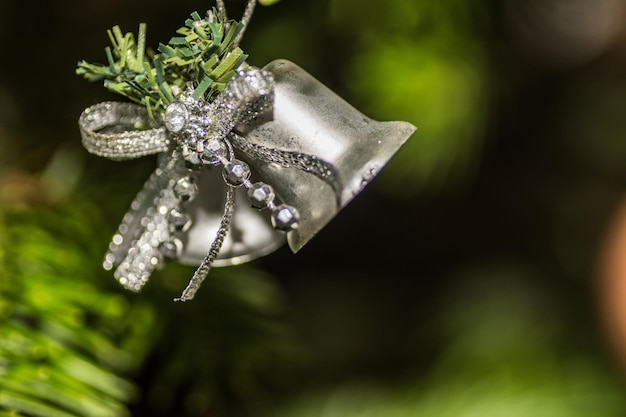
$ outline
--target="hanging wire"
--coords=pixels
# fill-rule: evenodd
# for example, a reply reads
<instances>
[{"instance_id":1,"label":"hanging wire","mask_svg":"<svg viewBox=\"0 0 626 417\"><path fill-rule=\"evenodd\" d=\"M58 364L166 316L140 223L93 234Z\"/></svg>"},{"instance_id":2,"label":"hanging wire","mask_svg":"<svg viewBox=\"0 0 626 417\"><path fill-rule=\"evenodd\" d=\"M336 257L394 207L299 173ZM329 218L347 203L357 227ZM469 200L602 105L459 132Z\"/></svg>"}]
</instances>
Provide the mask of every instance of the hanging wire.
<instances>
[{"instance_id":1,"label":"hanging wire","mask_svg":"<svg viewBox=\"0 0 626 417\"><path fill-rule=\"evenodd\" d=\"M213 263L217 257L222 246L225 238L228 232L233 215L235 203L235 187L228 186L224 211L221 221L208 253L194 274L192 278L180 297L173 301L188 301L194 298L196 293L207 276L211 268Z\"/></svg>"},{"instance_id":2,"label":"hanging wire","mask_svg":"<svg viewBox=\"0 0 626 417\"><path fill-rule=\"evenodd\" d=\"M233 49L237 47L242 39L245 32L254 12L255 7L258 0L249 0L241 20L243 27L239 33L234 40L232 46Z\"/></svg>"}]
</instances>

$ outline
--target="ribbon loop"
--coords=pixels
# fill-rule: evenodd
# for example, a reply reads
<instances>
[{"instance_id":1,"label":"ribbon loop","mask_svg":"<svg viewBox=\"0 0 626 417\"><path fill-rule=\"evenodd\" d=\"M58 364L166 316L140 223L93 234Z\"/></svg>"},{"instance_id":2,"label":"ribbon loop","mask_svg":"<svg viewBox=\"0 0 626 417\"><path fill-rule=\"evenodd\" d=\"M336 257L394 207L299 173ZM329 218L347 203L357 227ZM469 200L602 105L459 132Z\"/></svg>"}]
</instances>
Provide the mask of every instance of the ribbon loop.
<instances>
[{"instance_id":1,"label":"ribbon loop","mask_svg":"<svg viewBox=\"0 0 626 417\"><path fill-rule=\"evenodd\" d=\"M165 127L156 124L150 117L146 108L137 104L118 102L103 102L87 108L80 116L79 124L83 145L90 153L115 160L128 160L167 151L170 143L169 135Z\"/></svg>"}]
</instances>

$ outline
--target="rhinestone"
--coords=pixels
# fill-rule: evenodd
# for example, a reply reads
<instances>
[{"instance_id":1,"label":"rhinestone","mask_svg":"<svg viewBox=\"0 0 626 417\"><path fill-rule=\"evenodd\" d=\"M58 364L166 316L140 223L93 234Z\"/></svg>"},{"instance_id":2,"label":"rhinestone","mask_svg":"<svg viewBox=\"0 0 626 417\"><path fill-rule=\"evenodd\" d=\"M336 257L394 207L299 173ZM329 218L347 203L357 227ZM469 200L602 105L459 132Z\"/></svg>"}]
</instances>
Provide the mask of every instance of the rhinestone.
<instances>
[{"instance_id":1,"label":"rhinestone","mask_svg":"<svg viewBox=\"0 0 626 417\"><path fill-rule=\"evenodd\" d=\"M260 209L266 208L271 203L275 196L273 189L270 185L261 182L257 182L252 185L248 191L248 196L250 204L253 208Z\"/></svg>"},{"instance_id":2,"label":"rhinestone","mask_svg":"<svg viewBox=\"0 0 626 417\"><path fill-rule=\"evenodd\" d=\"M183 177L177 181L173 188L174 195L179 199L183 201L190 201L194 199L198 192L198 188L196 184L191 177Z\"/></svg>"},{"instance_id":3,"label":"rhinestone","mask_svg":"<svg viewBox=\"0 0 626 417\"><path fill-rule=\"evenodd\" d=\"M174 102L169 105L165 111L164 120L166 127L170 132L175 133L179 133L186 127L189 116L187 108L183 103L178 102Z\"/></svg>"},{"instance_id":4,"label":"rhinestone","mask_svg":"<svg viewBox=\"0 0 626 417\"><path fill-rule=\"evenodd\" d=\"M227 184L234 186L239 186L243 184L249 178L250 174L250 169L248 165L244 162L236 159L231 160L233 161L228 162L224 168L223 173L223 177Z\"/></svg>"},{"instance_id":5,"label":"rhinestone","mask_svg":"<svg viewBox=\"0 0 626 417\"><path fill-rule=\"evenodd\" d=\"M294 229L298 228L298 221L300 216L298 210L294 207L287 205L281 205L272 210L271 220L272 224L275 229L287 232Z\"/></svg>"},{"instance_id":6,"label":"rhinestone","mask_svg":"<svg viewBox=\"0 0 626 417\"><path fill-rule=\"evenodd\" d=\"M200 158L204 164L211 165L218 165L222 160L226 159L227 151L225 144L221 141L217 139L210 139L203 142L203 150Z\"/></svg>"},{"instance_id":7,"label":"rhinestone","mask_svg":"<svg viewBox=\"0 0 626 417\"><path fill-rule=\"evenodd\" d=\"M170 225L174 227L175 230L184 231L191 225L191 219L188 213L181 211L177 209L172 209L168 215L167 219Z\"/></svg>"}]
</instances>

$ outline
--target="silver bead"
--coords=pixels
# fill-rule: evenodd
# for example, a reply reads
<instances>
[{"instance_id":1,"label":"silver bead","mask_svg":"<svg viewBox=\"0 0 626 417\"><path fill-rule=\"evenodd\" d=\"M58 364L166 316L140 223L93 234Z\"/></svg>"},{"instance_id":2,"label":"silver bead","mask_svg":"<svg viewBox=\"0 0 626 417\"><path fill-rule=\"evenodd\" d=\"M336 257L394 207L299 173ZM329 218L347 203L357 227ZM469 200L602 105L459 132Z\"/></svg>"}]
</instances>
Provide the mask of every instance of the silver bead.
<instances>
[{"instance_id":1,"label":"silver bead","mask_svg":"<svg viewBox=\"0 0 626 417\"><path fill-rule=\"evenodd\" d=\"M268 207L273 200L275 196L273 189L270 185L261 182L257 182L250 187L248 191L248 197L250 204L253 208L259 209L263 209Z\"/></svg>"},{"instance_id":2,"label":"silver bead","mask_svg":"<svg viewBox=\"0 0 626 417\"><path fill-rule=\"evenodd\" d=\"M178 102L172 102L167 108L164 115L164 122L167 129L172 133L179 133L186 127L189 117L189 113L186 106L182 103Z\"/></svg>"},{"instance_id":3,"label":"silver bead","mask_svg":"<svg viewBox=\"0 0 626 417\"><path fill-rule=\"evenodd\" d=\"M293 230L297 228L300 215L296 208L288 205L281 205L273 209L271 216L271 221L274 228L278 230L287 232Z\"/></svg>"},{"instance_id":4,"label":"silver bead","mask_svg":"<svg viewBox=\"0 0 626 417\"><path fill-rule=\"evenodd\" d=\"M191 219L188 213L181 211L177 209L172 209L168 215L167 219L169 224L176 230L181 231L186 231L191 225Z\"/></svg>"},{"instance_id":5,"label":"silver bead","mask_svg":"<svg viewBox=\"0 0 626 417\"><path fill-rule=\"evenodd\" d=\"M241 186L244 182L248 180L250 176L250 169L248 165L244 162L236 159L231 160L233 161L228 162L224 168L223 173L223 177L225 181L228 185L235 186Z\"/></svg>"},{"instance_id":6,"label":"silver bead","mask_svg":"<svg viewBox=\"0 0 626 417\"><path fill-rule=\"evenodd\" d=\"M218 165L222 160L226 159L227 154L227 150L225 145L222 140L214 139L209 139L201 143L203 149L200 158L204 164L209 165Z\"/></svg>"},{"instance_id":7,"label":"silver bead","mask_svg":"<svg viewBox=\"0 0 626 417\"><path fill-rule=\"evenodd\" d=\"M194 199L198 193L198 189L197 184L193 181L191 177L183 177L178 180L175 184L173 188L174 195L179 199L183 201L190 201Z\"/></svg>"}]
</instances>

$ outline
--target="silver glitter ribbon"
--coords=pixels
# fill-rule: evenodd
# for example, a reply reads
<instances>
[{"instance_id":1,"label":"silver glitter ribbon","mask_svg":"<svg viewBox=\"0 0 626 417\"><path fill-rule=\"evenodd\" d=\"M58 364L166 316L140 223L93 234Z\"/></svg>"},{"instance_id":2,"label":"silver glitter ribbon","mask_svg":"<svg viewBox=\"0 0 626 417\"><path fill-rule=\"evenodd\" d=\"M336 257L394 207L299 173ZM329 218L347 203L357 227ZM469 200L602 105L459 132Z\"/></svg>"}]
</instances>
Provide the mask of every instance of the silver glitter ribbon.
<instances>
[{"instance_id":1,"label":"silver glitter ribbon","mask_svg":"<svg viewBox=\"0 0 626 417\"><path fill-rule=\"evenodd\" d=\"M79 124L83 145L91 153L114 160L122 160L131 159L168 151L170 143L170 138L164 125L157 126L149 117L145 107L130 103L114 102L103 102L90 107L82 113L79 119Z\"/></svg>"}]
</instances>

